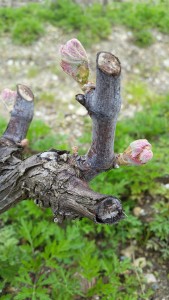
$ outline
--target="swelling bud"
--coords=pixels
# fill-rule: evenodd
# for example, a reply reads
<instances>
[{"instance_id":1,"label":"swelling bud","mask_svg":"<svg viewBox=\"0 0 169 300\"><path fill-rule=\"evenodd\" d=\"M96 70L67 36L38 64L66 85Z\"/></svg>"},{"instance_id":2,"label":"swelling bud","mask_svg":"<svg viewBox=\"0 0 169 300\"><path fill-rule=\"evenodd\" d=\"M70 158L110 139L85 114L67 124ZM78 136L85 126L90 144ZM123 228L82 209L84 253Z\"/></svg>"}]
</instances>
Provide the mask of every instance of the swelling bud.
<instances>
[{"instance_id":1,"label":"swelling bud","mask_svg":"<svg viewBox=\"0 0 169 300\"><path fill-rule=\"evenodd\" d=\"M69 40L66 44L61 46L60 48L61 62L60 64L64 72L68 74L82 86L88 82L89 72L89 64L87 55L85 50L81 43L76 38Z\"/></svg>"},{"instance_id":2,"label":"swelling bud","mask_svg":"<svg viewBox=\"0 0 169 300\"><path fill-rule=\"evenodd\" d=\"M152 159L153 155L151 144L145 139L138 139L140 140L133 141L129 146L124 152L119 154L117 158L117 161L119 165L140 165L145 164L150 160Z\"/></svg>"}]
</instances>

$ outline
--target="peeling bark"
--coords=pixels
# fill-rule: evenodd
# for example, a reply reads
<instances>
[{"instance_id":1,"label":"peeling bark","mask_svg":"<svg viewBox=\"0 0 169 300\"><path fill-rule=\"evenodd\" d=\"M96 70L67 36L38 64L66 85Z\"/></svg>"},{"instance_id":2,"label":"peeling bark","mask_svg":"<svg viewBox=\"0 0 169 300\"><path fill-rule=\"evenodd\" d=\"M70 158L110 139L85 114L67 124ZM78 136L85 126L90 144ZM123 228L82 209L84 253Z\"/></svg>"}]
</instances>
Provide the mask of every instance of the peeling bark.
<instances>
[{"instance_id":1,"label":"peeling bark","mask_svg":"<svg viewBox=\"0 0 169 300\"><path fill-rule=\"evenodd\" d=\"M13 145L10 141L3 138L0 141L0 183L0 213L5 211L15 204L25 199L35 199L35 203L41 207L51 207L54 215L54 221L61 222L66 218L69 219L76 218L87 217L93 221L101 223L116 223L119 219L123 217L122 207L119 201L111 196L102 195L91 190L83 179L79 177L79 172L72 164L72 156L66 152L54 150L35 155L22 161L18 158L21 154L21 147ZM109 212L107 215L107 208Z\"/></svg>"},{"instance_id":2,"label":"peeling bark","mask_svg":"<svg viewBox=\"0 0 169 300\"><path fill-rule=\"evenodd\" d=\"M26 159L22 159L23 145L22 141L25 137L33 116L33 94L29 88L23 85L17 85L17 97L8 126L0 141L0 213L5 211L15 204L26 199L33 199L36 204L41 207L51 207L54 217L54 222L61 222L65 219L70 219L86 217L95 222L110 224L116 223L124 217L121 203L116 197L109 195L104 195L94 192L89 188L88 183L93 177L116 166L118 156L114 154L114 142L116 123L121 104L120 89L120 78L121 68L119 60L113 54L106 52L101 52L97 54L96 64L97 68L96 88L92 84L84 95L80 94L76 96L76 100L86 107L93 123L92 138L91 146L88 152L85 156L79 156L77 152L72 155L67 151L51 150L34 155Z\"/></svg>"}]
</instances>

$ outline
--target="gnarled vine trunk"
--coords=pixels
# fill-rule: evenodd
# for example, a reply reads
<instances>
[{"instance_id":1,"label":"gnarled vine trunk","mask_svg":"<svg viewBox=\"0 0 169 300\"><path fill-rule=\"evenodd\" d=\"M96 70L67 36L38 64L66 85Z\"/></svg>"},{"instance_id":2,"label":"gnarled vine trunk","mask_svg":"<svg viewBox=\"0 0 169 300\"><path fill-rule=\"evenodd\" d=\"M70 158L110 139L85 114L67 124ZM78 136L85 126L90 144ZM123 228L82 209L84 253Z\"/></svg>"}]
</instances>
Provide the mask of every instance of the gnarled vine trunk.
<instances>
[{"instance_id":1,"label":"gnarled vine trunk","mask_svg":"<svg viewBox=\"0 0 169 300\"><path fill-rule=\"evenodd\" d=\"M121 106L120 87L120 78L121 68L119 60L113 54L106 52L101 52L97 54L96 65L97 70L96 83L96 87L91 87L83 96L82 94L76 95L76 100L84 106L85 106L93 122L92 138L91 147L85 156L79 156L77 152L71 155L68 151L50 150L30 157L26 159L22 159L23 145L22 141L24 140L31 121L33 117L33 104L34 98L33 94L29 88L23 85L17 85L17 97L8 126L0 141L0 211L1 213L7 210L16 203L26 199L34 199L36 204L43 207L51 207L54 217L54 222L61 222L66 218L77 218L86 217L96 222L103 223L115 223L124 217L121 203L117 198L110 195L104 195L94 192L89 188L88 183L91 179L100 173L117 167L117 165L126 163L120 156L114 153L114 141L117 118Z\"/></svg>"}]
</instances>

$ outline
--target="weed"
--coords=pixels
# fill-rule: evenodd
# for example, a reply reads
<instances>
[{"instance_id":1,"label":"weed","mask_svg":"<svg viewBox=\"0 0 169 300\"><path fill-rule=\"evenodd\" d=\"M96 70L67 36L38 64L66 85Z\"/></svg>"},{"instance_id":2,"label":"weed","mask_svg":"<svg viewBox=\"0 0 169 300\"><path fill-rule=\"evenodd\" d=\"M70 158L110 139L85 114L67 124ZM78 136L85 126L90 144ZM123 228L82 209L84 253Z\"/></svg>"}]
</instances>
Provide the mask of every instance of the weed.
<instances>
[{"instance_id":1,"label":"weed","mask_svg":"<svg viewBox=\"0 0 169 300\"><path fill-rule=\"evenodd\" d=\"M35 78L39 73L39 71L37 67L33 66L29 68L27 73L27 77L30 78Z\"/></svg>"},{"instance_id":2,"label":"weed","mask_svg":"<svg viewBox=\"0 0 169 300\"><path fill-rule=\"evenodd\" d=\"M28 19L24 19L17 21L17 22L13 27L11 34L12 34L13 41L16 43L24 44L25 45L29 45L33 42L37 40L42 34L44 30L43 31L43 27L40 22L34 19L26 18Z\"/></svg>"},{"instance_id":3,"label":"weed","mask_svg":"<svg viewBox=\"0 0 169 300\"><path fill-rule=\"evenodd\" d=\"M154 93L150 91L145 83L135 76L134 78L130 78L130 80L125 86L124 94L124 98L127 98L127 103L133 104L136 105L151 105L152 103L153 102L157 102L157 100L158 96L154 95ZM155 101L154 101L154 97L155 97ZM161 99L160 97L159 102Z\"/></svg>"},{"instance_id":4,"label":"weed","mask_svg":"<svg viewBox=\"0 0 169 300\"><path fill-rule=\"evenodd\" d=\"M113 249L108 252L104 252L101 244L96 246L95 242L87 238L79 228L80 223L72 225L67 225L66 229L49 222L48 217L48 212L43 212L36 208L32 202L28 202L19 204L19 210L17 215L15 208L4 214L1 221L5 229L1 228L0 259L2 268L0 272L1 280L1 289L4 296L15 299L56 299L73 299L78 296L83 296L89 299L96 294L105 299L116 296L120 299L131 292L135 291L139 288L139 284L134 275L130 261L126 260L120 262ZM13 222L12 226L7 224L12 217ZM26 212L29 212L29 218L27 217ZM11 287L9 290L9 282ZM88 224L86 226L93 226Z\"/></svg>"},{"instance_id":5,"label":"weed","mask_svg":"<svg viewBox=\"0 0 169 300\"><path fill-rule=\"evenodd\" d=\"M162 201L155 203L153 206L154 210L154 214L153 219L150 223L148 229L147 229L149 236L151 236L147 244L147 249L153 249L153 250L161 252L162 256L163 259L167 260L169 257L169 252L168 248L169 244L169 228L168 224L169 220L169 204L163 201Z\"/></svg>"},{"instance_id":6,"label":"weed","mask_svg":"<svg viewBox=\"0 0 169 300\"><path fill-rule=\"evenodd\" d=\"M152 44L154 40L154 39L150 31L146 29L142 29L144 30L134 31L134 34L135 42L138 46L143 47L148 46Z\"/></svg>"},{"instance_id":7,"label":"weed","mask_svg":"<svg viewBox=\"0 0 169 300\"><path fill-rule=\"evenodd\" d=\"M161 189L161 184L155 179L168 173L168 136L169 120L168 116L169 106L168 97L153 97L153 101L144 101L145 111L139 112L131 119L124 119L117 124L116 141L116 151L123 151L133 139L142 138L148 138L153 145L154 159L144 167L121 168L99 176L92 183L92 187L103 193L118 195L122 199L124 209L128 217L117 225L112 226L95 224L87 220L73 221L65 226L60 226L53 223L50 209L44 210L37 208L32 200L23 202L1 215L0 224L0 279L1 299L12 299L16 300L25 299L69 299L91 299L96 295L105 300L110 299L121 299L128 300L141 299L149 299L152 293L150 289L146 292L140 292L140 283L144 282L143 275L139 272L139 281L131 262L128 258L121 259L119 254L121 249L134 241L139 245L144 245L152 251L161 252L161 260L168 259L168 229L167 225L168 219L167 189ZM49 127L43 121L35 120L32 124L28 134L31 148L38 151L43 151L51 147L68 149L66 136L56 136ZM144 197L148 193L154 199L161 197L165 200L155 203L152 207L154 211L151 222L143 220L133 215L132 211L139 199ZM86 133L79 141L85 151L90 141L91 130L87 119L86 122ZM1 117L0 122L0 134L4 131L6 123ZM129 91L137 94L141 88L143 94L143 87L136 86ZM145 94L143 98L150 97Z\"/></svg>"},{"instance_id":8,"label":"weed","mask_svg":"<svg viewBox=\"0 0 169 300\"><path fill-rule=\"evenodd\" d=\"M40 100L44 101L48 103L54 103L55 101L55 97L52 93L44 92L42 94L41 92L40 98L39 96Z\"/></svg>"},{"instance_id":9,"label":"weed","mask_svg":"<svg viewBox=\"0 0 169 300\"><path fill-rule=\"evenodd\" d=\"M151 29L155 28L164 33L169 33L169 25L167 3L162 1L155 4L150 1L148 3L128 2L123 3L114 1L114 2L104 7L100 3L95 3L89 6L80 6L73 1L65 0L53 1L51 3L45 4L31 3L25 6L18 8L12 8L8 7L4 8L0 8L0 34L8 32L11 33L13 40L18 43L28 45L35 41L43 34L46 23L47 23L60 27L66 31L66 33L75 31L78 38L86 45L96 42L107 37L110 34L112 25L123 25L133 30L135 42L140 46L148 46L154 41L151 33Z\"/></svg>"}]
</instances>

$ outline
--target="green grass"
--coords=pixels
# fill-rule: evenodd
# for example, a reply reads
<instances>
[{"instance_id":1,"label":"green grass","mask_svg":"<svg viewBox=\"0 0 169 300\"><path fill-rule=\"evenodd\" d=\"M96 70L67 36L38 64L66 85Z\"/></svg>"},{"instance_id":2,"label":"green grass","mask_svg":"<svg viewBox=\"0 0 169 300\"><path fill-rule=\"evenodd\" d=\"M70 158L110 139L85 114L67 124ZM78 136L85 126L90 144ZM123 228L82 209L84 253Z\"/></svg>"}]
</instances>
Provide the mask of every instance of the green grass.
<instances>
[{"instance_id":1,"label":"green grass","mask_svg":"<svg viewBox=\"0 0 169 300\"><path fill-rule=\"evenodd\" d=\"M30 78L35 78L39 75L40 71L36 66L31 66L33 67L28 68L27 73L27 77Z\"/></svg>"},{"instance_id":2,"label":"green grass","mask_svg":"<svg viewBox=\"0 0 169 300\"><path fill-rule=\"evenodd\" d=\"M39 101L42 101L42 103L45 99L45 102L52 103L56 102L55 101L55 95L51 94L53 93L48 92L44 92L42 93L41 93L39 97Z\"/></svg>"},{"instance_id":3,"label":"green grass","mask_svg":"<svg viewBox=\"0 0 169 300\"><path fill-rule=\"evenodd\" d=\"M136 114L134 119L126 119L118 123L116 133L115 152L122 152L129 144L133 140L141 138L147 138L151 142L154 154L153 161L146 165L139 168L132 167L128 168L121 168L113 172L106 173L95 179L93 185L97 187L99 186L101 191L101 183L105 182L104 189L108 194L111 190L111 193L121 195L123 194L133 199L137 199L144 192L148 191L154 193L160 185L155 180L156 177L162 176L168 173L167 158L167 150L169 146L168 134L169 122L168 112L169 110L169 97L166 99L158 97L158 102L147 105L145 111L139 112ZM118 179L122 177L122 182Z\"/></svg>"},{"instance_id":4,"label":"green grass","mask_svg":"<svg viewBox=\"0 0 169 300\"><path fill-rule=\"evenodd\" d=\"M36 40L43 34L44 30L43 26L38 20L27 18L17 21L12 30L12 37L14 42L17 43L25 45L29 45Z\"/></svg>"},{"instance_id":5,"label":"green grass","mask_svg":"<svg viewBox=\"0 0 169 300\"><path fill-rule=\"evenodd\" d=\"M124 25L133 31L134 35L134 41L140 46L149 46L153 41L151 30L155 28L162 32L167 34L169 31L169 20L168 15L169 11L167 1L158 1L156 4L151 1L145 3L141 3L133 1L122 3L116 1L111 4L104 7L100 4L96 3L86 7L82 7L69 0L59 0L51 2L53 4L40 4L34 3L18 8L12 8L8 7L4 8L0 8L0 33L10 33L11 36L14 42L17 43L28 45L35 41L44 33L46 24L51 24L55 26L60 27L67 33L75 32L77 36L85 46L102 39L107 38L111 31L113 25Z\"/></svg>"},{"instance_id":6,"label":"green grass","mask_svg":"<svg viewBox=\"0 0 169 300\"><path fill-rule=\"evenodd\" d=\"M150 90L143 80L140 78L136 76L132 76L125 85L124 88L123 95L124 99L128 99L125 101L129 104L136 105L141 105L141 106L153 104L155 102L161 102L162 98L162 96L155 95L153 91Z\"/></svg>"},{"instance_id":7,"label":"green grass","mask_svg":"<svg viewBox=\"0 0 169 300\"><path fill-rule=\"evenodd\" d=\"M57 226L52 223L48 213L36 208L32 202L20 204L18 212L14 209L4 215L1 222L4 227L0 230L1 235L0 246L0 256L1 266L0 273L1 281L0 286L2 291L1 299L52 299L67 300L74 299L78 296L83 296L77 299L91 299L92 295L98 294L104 299L110 299L106 297L112 297L112 299L137 299L136 295L131 297L127 296L139 289L139 283L135 278L134 269L128 259L120 261L114 250L110 248L105 251L106 242L99 239L99 234L96 240L97 233L85 234L85 230L90 228L96 230L96 226L90 224L77 222L66 226L66 228ZM84 291L85 284L91 286L88 290ZM8 222L12 219L12 225ZM108 246L111 247L111 242Z\"/></svg>"},{"instance_id":8,"label":"green grass","mask_svg":"<svg viewBox=\"0 0 169 300\"><path fill-rule=\"evenodd\" d=\"M117 123L115 147L117 152L123 151L132 140L140 138L147 138L153 145L154 159L145 166L135 167L124 167L99 175L91 184L92 188L100 192L118 196L122 200L124 209L128 217L115 226L93 224L89 220L73 221L59 226L54 224L50 209L43 210L39 208L31 201L24 201L0 216L0 298L17 300L24 299L52 299L64 300L79 299L93 299L94 295L98 295L103 300L113 299L126 300L150 299L151 289L140 290L140 284L144 285L143 271L140 267L136 270L130 259L120 256L120 250L125 248L134 242L136 247L141 248L148 253L149 249L159 256L159 262L164 263L169 259L168 242L169 231L167 226L169 219L169 207L167 203L168 194L166 189L156 179L168 174L169 124L169 97L153 96L151 101L150 93L145 89L145 95L142 87L136 87L130 91L136 95L141 88L143 99L146 99L146 93L149 100L144 100L144 110L138 113L131 119L125 119ZM28 135L31 148L38 151L46 150L52 147L63 149L69 149L66 136L57 136L44 122L36 120L31 125ZM147 219L133 215L133 208L139 205L140 199L145 205L147 194L151 200L148 206L152 209L151 218ZM79 141L79 146L82 152L86 151L91 135L91 126L86 118L85 134ZM6 123L1 117L0 122L0 135L4 131Z\"/></svg>"}]
</instances>

